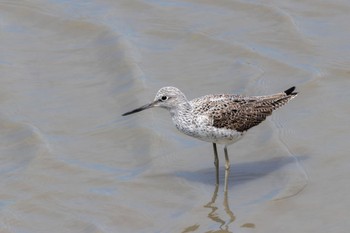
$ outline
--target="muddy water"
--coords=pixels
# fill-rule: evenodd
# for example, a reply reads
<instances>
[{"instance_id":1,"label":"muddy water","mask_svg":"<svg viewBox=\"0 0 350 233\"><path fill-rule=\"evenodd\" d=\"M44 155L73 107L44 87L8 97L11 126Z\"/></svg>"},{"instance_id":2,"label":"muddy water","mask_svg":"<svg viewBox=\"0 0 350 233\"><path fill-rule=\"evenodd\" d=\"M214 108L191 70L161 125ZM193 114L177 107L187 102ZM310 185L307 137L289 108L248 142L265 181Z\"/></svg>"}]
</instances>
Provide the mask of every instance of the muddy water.
<instances>
[{"instance_id":1,"label":"muddy water","mask_svg":"<svg viewBox=\"0 0 350 233\"><path fill-rule=\"evenodd\" d=\"M97 0L87 1L40 0L36 1L0 1L0 107L0 175L0 232L90 232L347 232L350 225L347 221L350 207L348 178L349 170L349 103L350 53L348 28L350 3L343 1L192 1L126 1ZM252 95L268 94L281 91L296 85L300 95L258 127L254 128L240 141L229 147L231 169L228 192L224 193L222 184L216 188L212 146L180 134L172 124L168 113L157 108L127 117L121 117L122 113L151 101L159 88L168 85L179 87L189 99L211 93L234 93ZM221 163L220 180L224 179L223 150L219 148Z\"/></svg>"}]
</instances>

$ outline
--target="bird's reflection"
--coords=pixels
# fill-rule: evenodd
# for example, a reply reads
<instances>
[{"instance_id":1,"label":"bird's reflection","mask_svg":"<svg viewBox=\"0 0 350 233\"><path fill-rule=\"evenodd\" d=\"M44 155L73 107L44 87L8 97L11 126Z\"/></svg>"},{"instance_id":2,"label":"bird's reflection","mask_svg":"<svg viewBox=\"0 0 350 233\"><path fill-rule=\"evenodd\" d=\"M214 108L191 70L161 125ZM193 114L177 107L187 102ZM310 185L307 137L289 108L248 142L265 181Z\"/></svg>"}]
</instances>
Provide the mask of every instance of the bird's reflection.
<instances>
[{"instance_id":1,"label":"bird's reflection","mask_svg":"<svg viewBox=\"0 0 350 233\"><path fill-rule=\"evenodd\" d=\"M209 208L210 210L208 217L211 220L220 224L219 228L222 233L222 231L226 232L230 232L229 229L229 225L233 222L234 222L236 218L233 212L231 211L228 200L228 184L229 170L226 170L225 173L224 194L223 207L226 214L229 220L225 220L222 218L216 213L219 209L218 205L216 204L217 196L218 196L219 184L216 184L212 197L211 201L205 205L204 206L205 208Z\"/></svg>"},{"instance_id":2,"label":"bird's reflection","mask_svg":"<svg viewBox=\"0 0 350 233\"><path fill-rule=\"evenodd\" d=\"M233 174L230 178L230 171L225 169L225 177L223 189L224 193L222 205L217 202L219 194L219 190L220 185L216 185L210 201L202 207L210 211L207 215L211 228L214 223L218 225L218 229L215 231L206 231L209 232L219 232L223 233L232 231L232 228L255 228L255 224L250 222L244 223L240 223L237 227L237 217L231 209L229 205L230 195L230 190L229 186L234 186L230 188L238 187L243 184L268 175L277 170L285 166L295 163L296 159L299 161L307 158L308 157L296 156L298 157L291 156L289 157L280 157L267 159L260 161L256 161L237 164L233 164ZM185 178L191 181L202 182L208 185L214 185L214 181L209 179L212 177L212 169L205 169L200 171L190 172L185 172L177 173L177 175ZM197 223L187 228L182 232L207 232L201 228L208 224L202 226ZM287 193L287 196L282 196L285 198L292 196L300 192L305 186L305 182L301 183L297 183L297 185L301 184L301 186L291 186L294 188L292 193ZM257 200L271 200L270 192L267 197L264 196ZM199 172L201 174L200 179L198 176ZM299 172L297 169L296 171L297 175Z\"/></svg>"},{"instance_id":3,"label":"bird's reflection","mask_svg":"<svg viewBox=\"0 0 350 233\"><path fill-rule=\"evenodd\" d=\"M205 205L203 206L208 209L209 207L210 211L208 214L208 218L211 220L220 224L219 228L228 232L229 232L229 224L231 224L236 218L229 206L228 200L227 189L224 193L224 197L223 206L226 213L229 218L229 219L225 221L225 220L218 215L217 212L219 209L218 204L217 206L216 201L218 194L219 186L218 183L215 187L211 201Z\"/></svg>"},{"instance_id":4,"label":"bird's reflection","mask_svg":"<svg viewBox=\"0 0 350 233\"><path fill-rule=\"evenodd\" d=\"M208 218L212 221L219 224L218 229L214 231L210 231L208 232L213 232L228 233L233 231L230 231L230 226L236 219L236 217L233 212L230 208L229 203L228 179L229 175L228 169L225 173L224 194L224 199L222 205L222 206L217 203L216 203L218 196L219 188L219 184L216 184L215 187L211 200L206 204L202 207L209 209ZM198 225L192 225L194 226L187 227L183 232L183 233L188 232L194 232L198 230L199 230L200 226ZM244 224L239 227L248 228L255 228L255 225L252 223L246 223ZM222 207L225 213L225 216L221 216L220 217L219 212Z\"/></svg>"}]
</instances>

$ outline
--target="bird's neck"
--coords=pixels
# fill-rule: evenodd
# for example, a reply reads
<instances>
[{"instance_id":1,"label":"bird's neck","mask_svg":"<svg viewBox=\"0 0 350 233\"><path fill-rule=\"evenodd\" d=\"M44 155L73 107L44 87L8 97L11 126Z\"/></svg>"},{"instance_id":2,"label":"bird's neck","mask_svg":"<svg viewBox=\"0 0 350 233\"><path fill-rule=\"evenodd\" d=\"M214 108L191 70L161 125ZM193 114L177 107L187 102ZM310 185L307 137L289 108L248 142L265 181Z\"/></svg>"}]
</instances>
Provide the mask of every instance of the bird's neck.
<instances>
[{"instance_id":1,"label":"bird's neck","mask_svg":"<svg viewBox=\"0 0 350 233\"><path fill-rule=\"evenodd\" d=\"M187 102L180 104L175 107L177 108L174 108L170 109L170 113L172 118L177 118L190 113L192 109L191 105Z\"/></svg>"},{"instance_id":2,"label":"bird's neck","mask_svg":"<svg viewBox=\"0 0 350 233\"><path fill-rule=\"evenodd\" d=\"M170 112L172 119L173 123L175 124L176 128L185 133L186 133L185 130L186 129L188 124L190 124L189 120L192 119L190 115L191 115L192 110L192 106L187 102L185 103L183 103L177 106L176 109L171 109Z\"/></svg>"}]
</instances>

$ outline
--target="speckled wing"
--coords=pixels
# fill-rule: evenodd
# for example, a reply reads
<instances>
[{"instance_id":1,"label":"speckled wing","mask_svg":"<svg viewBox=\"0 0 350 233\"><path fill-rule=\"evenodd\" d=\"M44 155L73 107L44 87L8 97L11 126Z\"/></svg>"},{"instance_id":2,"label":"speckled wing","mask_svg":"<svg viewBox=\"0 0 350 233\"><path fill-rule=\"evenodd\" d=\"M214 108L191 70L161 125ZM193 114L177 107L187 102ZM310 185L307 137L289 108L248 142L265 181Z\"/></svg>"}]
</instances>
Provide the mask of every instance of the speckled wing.
<instances>
[{"instance_id":1,"label":"speckled wing","mask_svg":"<svg viewBox=\"0 0 350 233\"><path fill-rule=\"evenodd\" d=\"M284 92L273 95L265 96L259 96L247 97L236 95L211 95L200 98L201 104L195 104L200 100L194 99L194 111L198 114L204 114L209 116L212 120L212 126L219 128L224 128L238 131L239 132L243 132L259 124L266 119L267 116L271 115L274 110L284 105L298 93L293 93L293 89L291 88Z\"/></svg>"},{"instance_id":2,"label":"speckled wing","mask_svg":"<svg viewBox=\"0 0 350 233\"><path fill-rule=\"evenodd\" d=\"M207 117L210 125L219 128L235 129L232 124L236 123L238 119L236 116L238 112L242 107L242 103L244 102L244 97L239 95L229 95L222 94L218 95L209 95L198 98L191 101L191 104L193 108L193 115L198 116L203 116Z\"/></svg>"}]
</instances>

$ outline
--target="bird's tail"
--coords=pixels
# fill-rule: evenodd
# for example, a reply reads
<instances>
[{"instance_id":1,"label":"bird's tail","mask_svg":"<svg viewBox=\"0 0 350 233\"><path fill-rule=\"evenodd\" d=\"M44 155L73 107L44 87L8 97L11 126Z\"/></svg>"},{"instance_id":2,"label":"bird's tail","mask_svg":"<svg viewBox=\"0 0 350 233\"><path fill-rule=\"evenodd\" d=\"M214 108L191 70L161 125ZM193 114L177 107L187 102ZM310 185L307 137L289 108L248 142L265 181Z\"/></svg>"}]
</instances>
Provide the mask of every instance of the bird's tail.
<instances>
[{"instance_id":1,"label":"bird's tail","mask_svg":"<svg viewBox=\"0 0 350 233\"><path fill-rule=\"evenodd\" d=\"M276 109L286 104L287 103L296 96L297 96L298 92L294 92L295 90L295 86L292 87L288 89L283 92L272 95L264 96L261 97L260 104L258 105L261 109L262 108L270 109L271 111Z\"/></svg>"},{"instance_id":2,"label":"bird's tail","mask_svg":"<svg viewBox=\"0 0 350 233\"><path fill-rule=\"evenodd\" d=\"M295 86L292 87L284 91L284 93L288 96L295 96L299 93L298 92L294 92L295 88Z\"/></svg>"}]
</instances>

